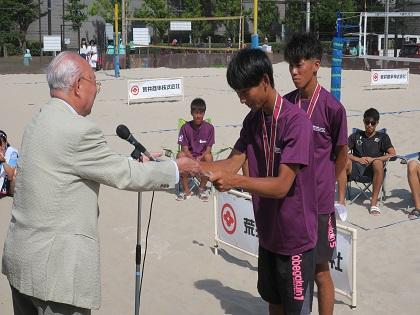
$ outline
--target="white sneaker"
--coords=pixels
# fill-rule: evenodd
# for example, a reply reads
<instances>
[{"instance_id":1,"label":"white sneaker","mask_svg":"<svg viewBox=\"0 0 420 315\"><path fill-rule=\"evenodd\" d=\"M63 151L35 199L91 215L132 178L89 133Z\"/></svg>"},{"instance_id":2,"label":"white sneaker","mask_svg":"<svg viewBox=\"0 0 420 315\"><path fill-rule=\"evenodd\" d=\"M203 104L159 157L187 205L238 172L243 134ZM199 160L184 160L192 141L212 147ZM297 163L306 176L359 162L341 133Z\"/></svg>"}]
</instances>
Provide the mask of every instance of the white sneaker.
<instances>
[{"instance_id":1,"label":"white sneaker","mask_svg":"<svg viewBox=\"0 0 420 315\"><path fill-rule=\"evenodd\" d=\"M192 196L192 192L191 192L188 194L184 193L186 192L181 192L180 194L176 196L176 200L179 201L183 201L191 198Z\"/></svg>"},{"instance_id":2,"label":"white sneaker","mask_svg":"<svg viewBox=\"0 0 420 315\"><path fill-rule=\"evenodd\" d=\"M200 191L198 196L200 200L204 202L208 202L209 198L209 194L207 190L203 190L201 191Z\"/></svg>"}]
</instances>

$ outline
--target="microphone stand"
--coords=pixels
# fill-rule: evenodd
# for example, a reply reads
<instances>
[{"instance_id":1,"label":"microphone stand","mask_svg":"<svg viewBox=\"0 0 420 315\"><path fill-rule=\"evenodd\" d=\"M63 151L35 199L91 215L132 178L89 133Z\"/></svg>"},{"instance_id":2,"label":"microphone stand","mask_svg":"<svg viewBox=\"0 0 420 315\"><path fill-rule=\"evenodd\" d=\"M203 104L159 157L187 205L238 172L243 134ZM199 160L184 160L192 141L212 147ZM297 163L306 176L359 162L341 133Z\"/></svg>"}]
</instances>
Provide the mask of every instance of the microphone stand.
<instances>
[{"instance_id":1,"label":"microphone stand","mask_svg":"<svg viewBox=\"0 0 420 315\"><path fill-rule=\"evenodd\" d=\"M139 315L140 303L140 295L141 273L141 213L142 197L142 193L138 191L138 207L137 230L137 237L136 250L135 261L136 265L135 280L135 315ZM141 158L142 157L141 152L137 147L131 154L131 156L133 159L142 161Z\"/></svg>"},{"instance_id":2,"label":"microphone stand","mask_svg":"<svg viewBox=\"0 0 420 315\"><path fill-rule=\"evenodd\" d=\"M137 226L138 224L137 233L136 255L135 259L136 263L135 284L135 315L139 315L140 303L140 293L141 271L141 211L142 197L142 193L138 191L138 215Z\"/></svg>"}]
</instances>

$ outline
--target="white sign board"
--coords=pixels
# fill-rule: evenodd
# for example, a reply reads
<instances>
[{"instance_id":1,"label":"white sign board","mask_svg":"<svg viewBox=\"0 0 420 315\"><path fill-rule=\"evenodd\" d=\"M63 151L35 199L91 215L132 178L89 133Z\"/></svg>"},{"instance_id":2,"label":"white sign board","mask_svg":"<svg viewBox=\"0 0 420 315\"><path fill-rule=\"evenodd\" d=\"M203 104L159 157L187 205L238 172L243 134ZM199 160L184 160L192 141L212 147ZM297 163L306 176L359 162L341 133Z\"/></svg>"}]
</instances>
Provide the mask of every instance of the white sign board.
<instances>
[{"instance_id":1,"label":"white sign board","mask_svg":"<svg viewBox=\"0 0 420 315\"><path fill-rule=\"evenodd\" d=\"M43 51L61 51L61 36L57 35L48 35L44 36L43 37Z\"/></svg>"},{"instance_id":2,"label":"white sign board","mask_svg":"<svg viewBox=\"0 0 420 315\"><path fill-rule=\"evenodd\" d=\"M128 103L130 103L130 100L141 100L155 98L182 97L183 97L184 93L183 86L183 78L170 78L166 79L156 79L134 80L128 80Z\"/></svg>"},{"instance_id":3,"label":"white sign board","mask_svg":"<svg viewBox=\"0 0 420 315\"><path fill-rule=\"evenodd\" d=\"M406 69L371 69L371 86L390 85L409 85L409 68Z\"/></svg>"},{"instance_id":4,"label":"white sign board","mask_svg":"<svg viewBox=\"0 0 420 315\"><path fill-rule=\"evenodd\" d=\"M256 256L258 255L258 240L252 204L250 200L227 193L217 193L217 212L216 216L217 224L217 235L219 239L252 254Z\"/></svg>"},{"instance_id":5,"label":"white sign board","mask_svg":"<svg viewBox=\"0 0 420 315\"><path fill-rule=\"evenodd\" d=\"M173 31L191 31L191 21L171 21L170 24L170 30Z\"/></svg>"},{"instance_id":6,"label":"white sign board","mask_svg":"<svg viewBox=\"0 0 420 315\"><path fill-rule=\"evenodd\" d=\"M245 198L247 194L231 191L223 193L216 192L215 197L216 197L215 216L216 242L220 242L253 256L258 256L258 236L255 221L252 202L249 196ZM330 262L331 271L336 291L352 299L352 306L356 306L356 297L355 278L356 274L354 261L355 253L353 253L353 233L356 233L354 229L337 225L337 255L336 259Z\"/></svg>"},{"instance_id":7,"label":"white sign board","mask_svg":"<svg viewBox=\"0 0 420 315\"><path fill-rule=\"evenodd\" d=\"M133 43L136 45L141 45L148 46L150 43L150 38L149 29L147 28L133 28Z\"/></svg>"},{"instance_id":8,"label":"white sign board","mask_svg":"<svg viewBox=\"0 0 420 315\"><path fill-rule=\"evenodd\" d=\"M352 259L353 255L352 250L352 235L341 230L337 227L337 257L332 261L330 261L330 267L331 273L335 287L346 293L349 297L352 293L350 277L349 271L353 270L352 269Z\"/></svg>"},{"instance_id":9,"label":"white sign board","mask_svg":"<svg viewBox=\"0 0 420 315\"><path fill-rule=\"evenodd\" d=\"M113 40L114 36L114 31L113 24L111 23L106 23L105 26L106 39L109 40Z\"/></svg>"}]
</instances>

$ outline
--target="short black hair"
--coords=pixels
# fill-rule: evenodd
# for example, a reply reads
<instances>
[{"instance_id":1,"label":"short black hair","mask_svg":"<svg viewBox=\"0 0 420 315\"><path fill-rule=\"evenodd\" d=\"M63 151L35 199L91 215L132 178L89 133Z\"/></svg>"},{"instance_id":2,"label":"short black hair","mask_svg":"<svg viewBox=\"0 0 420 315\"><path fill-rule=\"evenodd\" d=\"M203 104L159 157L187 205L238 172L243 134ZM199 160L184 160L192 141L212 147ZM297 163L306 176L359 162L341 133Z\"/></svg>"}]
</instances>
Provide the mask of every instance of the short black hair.
<instances>
[{"instance_id":1,"label":"short black hair","mask_svg":"<svg viewBox=\"0 0 420 315\"><path fill-rule=\"evenodd\" d=\"M204 111L205 113L206 109L206 105L205 101L201 98L195 98L191 103L191 112L196 111L194 110Z\"/></svg>"},{"instance_id":2,"label":"short black hair","mask_svg":"<svg viewBox=\"0 0 420 315\"><path fill-rule=\"evenodd\" d=\"M363 115L364 120L369 119L369 118L374 120L375 121L379 121L380 117L380 115L378 111L374 108L370 108L364 112L364 117Z\"/></svg>"},{"instance_id":3,"label":"short black hair","mask_svg":"<svg viewBox=\"0 0 420 315\"><path fill-rule=\"evenodd\" d=\"M270 81L271 86L274 88L273 70L271 62L266 53L260 49L245 48L238 51L233 57L228 66L226 77L230 87L236 91L253 87L258 86L266 74Z\"/></svg>"},{"instance_id":4,"label":"short black hair","mask_svg":"<svg viewBox=\"0 0 420 315\"><path fill-rule=\"evenodd\" d=\"M299 63L303 59L308 60L313 59L317 59L321 60L323 51L323 48L320 42L313 33L295 33L285 47L284 55L284 59L290 64L295 64Z\"/></svg>"},{"instance_id":5,"label":"short black hair","mask_svg":"<svg viewBox=\"0 0 420 315\"><path fill-rule=\"evenodd\" d=\"M7 140L7 135L4 131L0 130L0 139L2 139L6 144L6 146L9 146L9 144Z\"/></svg>"}]
</instances>

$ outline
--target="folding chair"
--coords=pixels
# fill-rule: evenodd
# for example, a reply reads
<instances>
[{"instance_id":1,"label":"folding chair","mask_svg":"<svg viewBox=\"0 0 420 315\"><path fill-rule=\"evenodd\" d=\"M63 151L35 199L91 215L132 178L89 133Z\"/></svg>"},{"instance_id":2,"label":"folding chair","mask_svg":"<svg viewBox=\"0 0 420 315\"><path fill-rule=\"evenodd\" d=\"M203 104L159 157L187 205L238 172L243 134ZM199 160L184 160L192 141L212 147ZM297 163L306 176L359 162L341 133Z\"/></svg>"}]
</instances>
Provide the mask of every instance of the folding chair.
<instances>
[{"instance_id":1,"label":"folding chair","mask_svg":"<svg viewBox=\"0 0 420 315\"><path fill-rule=\"evenodd\" d=\"M373 177L367 176L361 176L357 179L352 178L350 173L348 177L346 190L347 194L347 200L349 200L349 204L351 204L357 200L362 195L369 199L368 193L372 194L372 189ZM379 195L379 200L382 205L386 197L386 182L387 166L388 162L384 162L384 177ZM351 194L352 188L352 181L359 190L359 191L353 195ZM352 128L352 134L361 130L357 128ZM377 132L386 133L388 131L384 128L377 131Z\"/></svg>"},{"instance_id":2,"label":"folding chair","mask_svg":"<svg viewBox=\"0 0 420 315\"><path fill-rule=\"evenodd\" d=\"M398 155L394 156L389 159L391 161L396 161L397 159L401 159L400 164L408 164L408 161L414 158L417 158L420 162L420 152L414 152L409 154L403 155Z\"/></svg>"}]
</instances>

